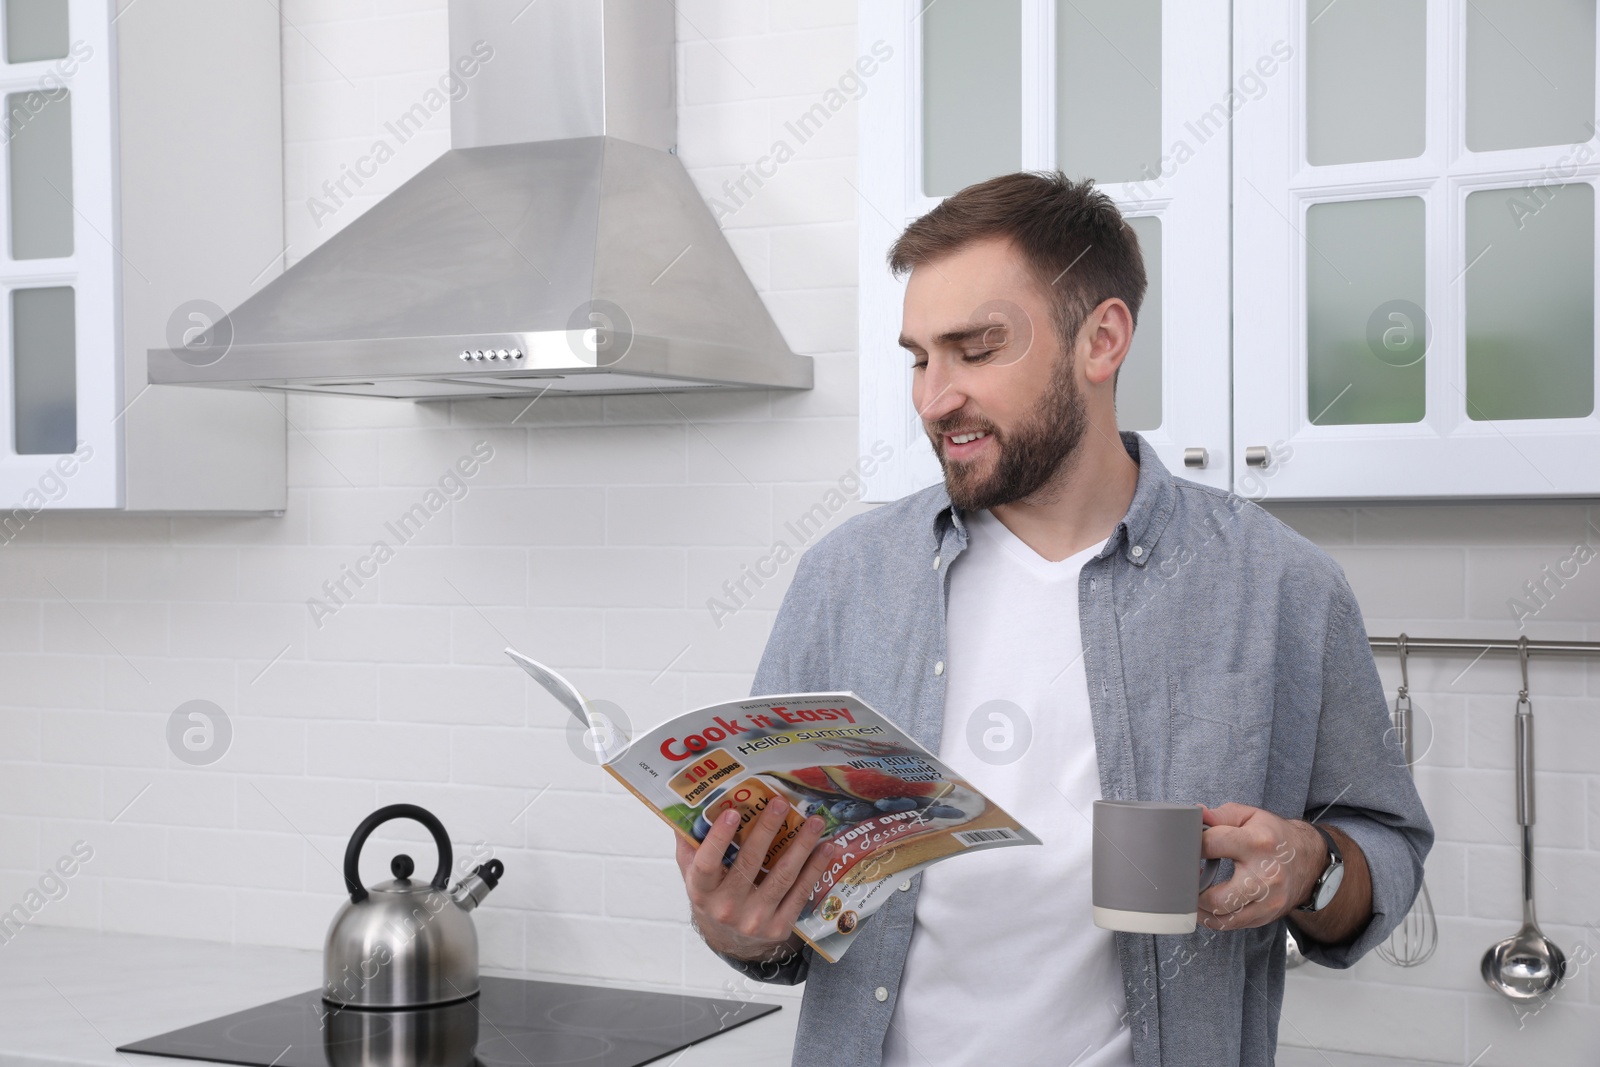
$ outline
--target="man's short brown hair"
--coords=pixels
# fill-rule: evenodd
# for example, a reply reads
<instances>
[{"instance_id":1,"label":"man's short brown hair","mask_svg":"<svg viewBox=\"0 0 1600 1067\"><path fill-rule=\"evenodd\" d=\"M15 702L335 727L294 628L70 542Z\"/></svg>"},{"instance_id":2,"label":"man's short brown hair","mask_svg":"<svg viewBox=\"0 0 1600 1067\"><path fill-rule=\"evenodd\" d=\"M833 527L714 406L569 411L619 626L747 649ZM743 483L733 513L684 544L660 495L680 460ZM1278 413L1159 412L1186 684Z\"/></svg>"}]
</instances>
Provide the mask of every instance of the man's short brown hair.
<instances>
[{"instance_id":1,"label":"man's short brown hair","mask_svg":"<svg viewBox=\"0 0 1600 1067\"><path fill-rule=\"evenodd\" d=\"M982 238L1009 238L1045 289L1050 290L1054 324L1068 353L1087 315L1107 298L1119 297L1126 303L1135 324L1148 281L1137 237L1109 196L1094 187L1093 178L1074 183L1060 171L1012 173L965 187L907 226L888 251L888 265L896 277Z\"/></svg>"}]
</instances>

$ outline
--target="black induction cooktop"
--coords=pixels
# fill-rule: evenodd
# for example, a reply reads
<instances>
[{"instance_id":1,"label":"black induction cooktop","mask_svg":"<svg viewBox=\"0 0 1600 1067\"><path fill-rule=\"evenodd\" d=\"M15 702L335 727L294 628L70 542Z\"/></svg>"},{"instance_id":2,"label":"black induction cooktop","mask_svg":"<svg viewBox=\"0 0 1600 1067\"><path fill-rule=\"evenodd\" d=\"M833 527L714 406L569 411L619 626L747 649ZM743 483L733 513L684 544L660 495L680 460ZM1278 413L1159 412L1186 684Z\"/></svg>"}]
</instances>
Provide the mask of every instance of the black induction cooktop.
<instances>
[{"instance_id":1,"label":"black induction cooktop","mask_svg":"<svg viewBox=\"0 0 1600 1067\"><path fill-rule=\"evenodd\" d=\"M779 1009L779 1005L529 980L484 977L477 996L448 1005L404 1011L342 1009L324 1002L318 989L123 1046L120 1051L265 1067L555 1067L637 1067Z\"/></svg>"}]
</instances>

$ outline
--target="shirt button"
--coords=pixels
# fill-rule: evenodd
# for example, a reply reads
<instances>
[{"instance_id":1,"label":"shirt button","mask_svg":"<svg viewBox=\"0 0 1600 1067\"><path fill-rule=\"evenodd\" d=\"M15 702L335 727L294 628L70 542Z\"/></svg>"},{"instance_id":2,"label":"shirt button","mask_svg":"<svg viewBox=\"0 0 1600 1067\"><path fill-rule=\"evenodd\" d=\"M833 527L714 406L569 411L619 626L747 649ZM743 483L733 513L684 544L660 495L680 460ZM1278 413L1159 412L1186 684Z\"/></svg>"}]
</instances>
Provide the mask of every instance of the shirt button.
<instances>
[{"instance_id":1,"label":"shirt button","mask_svg":"<svg viewBox=\"0 0 1600 1067\"><path fill-rule=\"evenodd\" d=\"M888 997L888 992L886 987L880 986L874 990L874 996L878 1002L882 1002L886 1001Z\"/></svg>"},{"instance_id":2,"label":"shirt button","mask_svg":"<svg viewBox=\"0 0 1600 1067\"><path fill-rule=\"evenodd\" d=\"M1095 579L1091 579L1090 586L1091 590L1095 590L1097 586L1097 582Z\"/></svg>"},{"instance_id":3,"label":"shirt button","mask_svg":"<svg viewBox=\"0 0 1600 1067\"><path fill-rule=\"evenodd\" d=\"M1134 545L1131 550L1131 554L1136 558L1142 557L1144 550L1142 546L1138 545Z\"/></svg>"},{"instance_id":4,"label":"shirt button","mask_svg":"<svg viewBox=\"0 0 1600 1067\"><path fill-rule=\"evenodd\" d=\"M944 663L943 660L936 662L933 669L936 676L942 675L944 671Z\"/></svg>"},{"instance_id":5,"label":"shirt button","mask_svg":"<svg viewBox=\"0 0 1600 1067\"><path fill-rule=\"evenodd\" d=\"M933 569L937 570L940 566L941 556L938 554L936 554L933 559L933 564L932 562Z\"/></svg>"},{"instance_id":6,"label":"shirt button","mask_svg":"<svg viewBox=\"0 0 1600 1067\"><path fill-rule=\"evenodd\" d=\"M909 891L911 887L911 882L907 880L901 883L898 887L899 890L903 892Z\"/></svg>"}]
</instances>

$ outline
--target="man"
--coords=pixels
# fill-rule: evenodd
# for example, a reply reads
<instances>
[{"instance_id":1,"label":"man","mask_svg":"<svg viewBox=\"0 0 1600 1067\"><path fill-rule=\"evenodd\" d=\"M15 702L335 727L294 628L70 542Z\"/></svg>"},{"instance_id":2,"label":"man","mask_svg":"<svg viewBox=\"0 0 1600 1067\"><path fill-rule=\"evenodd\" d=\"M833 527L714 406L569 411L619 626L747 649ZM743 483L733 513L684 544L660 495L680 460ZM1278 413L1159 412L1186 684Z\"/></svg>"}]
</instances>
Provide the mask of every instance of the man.
<instances>
[{"instance_id":1,"label":"man","mask_svg":"<svg viewBox=\"0 0 1600 1067\"><path fill-rule=\"evenodd\" d=\"M1169 474L1142 436L1115 429L1114 388L1147 283L1136 238L1105 194L1057 175L1012 174L964 189L909 226L890 251L890 267L908 278L900 343L912 356L914 401L944 471L944 483L846 521L801 558L753 682L755 694L851 689L891 717L1044 839L1044 846L997 849L951 859L902 884L835 965L820 960L789 931L830 852L816 818L758 885L754 867L782 816L770 807L729 869L720 864L734 827L716 825L698 849L680 841L678 854L696 925L711 948L752 978L807 985L793 1061L797 1066L1051 1064L1190 1067L1273 1063L1285 972L1285 923L1311 961L1346 968L1386 937L1411 906L1434 835L1393 736L1359 608L1338 564L1252 502ZM1199 896L1200 929L1185 935L1116 934L1093 926L1089 882L1092 801L1101 797L1203 804L1203 855L1226 859L1223 878ZM994 723L1000 737L1028 737L1008 750L971 742Z\"/></svg>"}]
</instances>

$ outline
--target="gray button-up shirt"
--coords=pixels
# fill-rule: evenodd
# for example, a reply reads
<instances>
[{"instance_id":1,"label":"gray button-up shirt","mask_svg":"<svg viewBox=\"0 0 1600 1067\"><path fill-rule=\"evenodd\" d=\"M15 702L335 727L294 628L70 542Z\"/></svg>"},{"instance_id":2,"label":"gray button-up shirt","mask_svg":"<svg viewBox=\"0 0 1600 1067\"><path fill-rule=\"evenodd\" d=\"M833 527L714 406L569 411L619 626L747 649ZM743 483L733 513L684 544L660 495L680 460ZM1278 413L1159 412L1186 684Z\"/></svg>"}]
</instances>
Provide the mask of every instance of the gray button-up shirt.
<instances>
[{"instance_id":1,"label":"gray button-up shirt","mask_svg":"<svg viewBox=\"0 0 1600 1067\"><path fill-rule=\"evenodd\" d=\"M1250 500L1170 474L1141 435L1124 431L1120 438L1140 469L1129 511L1079 576L1078 603L1101 791L1104 798L1245 804L1338 826L1360 846L1370 868L1374 915L1368 925L1343 945L1303 944L1307 958L1329 967L1347 967L1387 937L1417 893L1433 834L1395 736L1357 602L1337 562ZM753 694L853 690L932 751L939 751L944 712L948 574L968 542L960 514L940 484L850 519L802 555L754 679ZM1175 935L1115 934L1137 1067L1272 1064L1285 977L1284 919L1260 928ZM913 928L919 876L864 923L847 956L831 965L807 949L782 969L727 961L754 979L806 985L793 1060L794 1067L867 1067L879 1064ZM1036 918L1042 929L1057 919L1043 899ZM985 1026L983 1004L972 1004L972 1026ZM1063 666L1080 650L1062 649Z\"/></svg>"}]
</instances>

